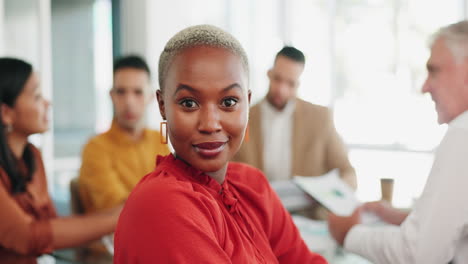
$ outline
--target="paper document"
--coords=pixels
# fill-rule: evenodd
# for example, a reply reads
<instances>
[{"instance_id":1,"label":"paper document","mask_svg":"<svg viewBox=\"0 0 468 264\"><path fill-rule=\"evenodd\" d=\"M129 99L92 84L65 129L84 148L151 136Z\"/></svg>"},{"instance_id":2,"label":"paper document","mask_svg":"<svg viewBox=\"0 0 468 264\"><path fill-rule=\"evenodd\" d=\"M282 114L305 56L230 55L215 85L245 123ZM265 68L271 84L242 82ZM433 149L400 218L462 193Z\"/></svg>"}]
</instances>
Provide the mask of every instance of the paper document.
<instances>
[{"instance_id":1,"label":"paper document","mask_svg":"<svg viewBox=\"0 0 468 264\"><path fill-rule=\"evenodd\" d=\"M109 253L113 256L114 254L114 233L108 235L106 235L101 238L102 242Z\"/></svg>"},{"instance_id":2,"label":"paper document","mask_svg":"<svg viewBox=\"0 0 468 264\"><path fill-rule=\"evenodd\" d=\"M335 169L326 174L319 176L308 177L300 176L294 176L293 181L298 187L311 196L318 202L336 215L343 216L350 216L356 208L361 204L357 199L352 189L339 177L339 173L337 169Z\"/></svg>"},{"instance_id":3,"label":"paper document","mask_svg":"<svg viewBox=\"0 0 468 264\"><path fill-rule=\"evenodd\" d=\"M280 180L278 181L274 181L270 182L271 187L273 188L278 195L283 205L288 211L292 212L296 210L300 210L310 206L313 201L310 197L306 194L295 184L290 180Z\"/></svg>"}]
</instances>

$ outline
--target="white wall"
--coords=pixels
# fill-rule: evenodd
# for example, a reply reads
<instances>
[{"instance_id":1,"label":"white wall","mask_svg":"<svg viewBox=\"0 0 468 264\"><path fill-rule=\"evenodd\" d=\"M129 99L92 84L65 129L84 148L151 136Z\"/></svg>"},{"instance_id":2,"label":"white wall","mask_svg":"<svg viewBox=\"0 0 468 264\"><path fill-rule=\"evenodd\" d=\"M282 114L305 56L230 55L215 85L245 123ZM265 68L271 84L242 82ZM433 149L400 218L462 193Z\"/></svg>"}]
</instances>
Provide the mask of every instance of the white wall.
<instances>
[{"instance_id":1,"label":"white wall","mask_svg":"<svg viewBox=\"0 0 468 264\"><path fill-rule=\"evenodd\" d=\"M40 60L39 31L38 23L39 19L39 9L36 0L4 0L4 39L3 43L4 50L3 55L16 57L27 61L33 64L33 66L37 68L40 64Z\"/></svg>"},{"instance_id":2,"label":"white wall","mask_svg":"<svg viewBox=\"0 0 468 264\"><path fill-rule=\"evenodd\" d=\"M31 63L36 71L39 72L41 89L45 98L52 99L51 73L50 20L50 0L2 0L0 3L1 6L0 11L1 26L0 33L0 56L9 56L19 58ZM53 133L51 129L43 135L34 135L29 139L36 145L41 148L47 172L49 187L52 191L52 187L53 149ZM53 122L50 123L52 128Z\"/></svg>"}]
</instances>

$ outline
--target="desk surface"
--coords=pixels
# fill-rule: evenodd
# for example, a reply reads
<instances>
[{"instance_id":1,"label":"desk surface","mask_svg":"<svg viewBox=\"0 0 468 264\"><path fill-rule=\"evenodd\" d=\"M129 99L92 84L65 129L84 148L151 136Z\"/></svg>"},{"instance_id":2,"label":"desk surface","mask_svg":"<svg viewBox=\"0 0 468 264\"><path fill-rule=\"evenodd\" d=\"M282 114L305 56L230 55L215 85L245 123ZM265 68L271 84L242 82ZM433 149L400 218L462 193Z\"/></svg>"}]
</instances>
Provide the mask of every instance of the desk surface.
<instances>
[{"instance_id":1,"label":"desk surface","mask_svg":"<svg viewBox=\"0 0 468 264\"><path fill-rule=\"evenodd\" d=\"M315 221L299 215L293 215L293 219L300 232L302 237L309 248L312 251L320 254L328 260L330 264L372 264L371 262L357 255L347 252L336 244L336 243L331 237L328 231L327 223L324 221Z\"/></svg>"},{"instance_id":2,"label":"desk surface","mask_svg":"<svg viewBox=\"0 0 468 264\"><path fill-rule=\"evenodd\" d=\"M95 251L85 248L78 248L74 249L69 249L54 251L53 255L56 261L56 264L113 264L113 258L111 254L107 252L103 251Z\"/></svg>"}]
</instances>

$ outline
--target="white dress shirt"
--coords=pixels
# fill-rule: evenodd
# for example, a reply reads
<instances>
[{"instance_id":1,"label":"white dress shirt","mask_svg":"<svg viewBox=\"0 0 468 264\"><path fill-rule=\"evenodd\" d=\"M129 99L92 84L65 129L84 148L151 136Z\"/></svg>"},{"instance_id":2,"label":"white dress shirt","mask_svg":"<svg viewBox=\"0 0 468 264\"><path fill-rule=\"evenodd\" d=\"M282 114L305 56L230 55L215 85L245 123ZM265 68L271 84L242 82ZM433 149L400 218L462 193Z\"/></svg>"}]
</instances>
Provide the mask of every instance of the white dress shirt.
<instances>
[{"instance_id":1,"label":"white dress shirt","mask_svg":"<svg viewBox=\"0 0 468 264\"><path fill-rule=\"evenodd\" d=\"M295 101L292 100L287 103L283 110L279 111L274 107L265 99L261 103L261 113L263 141L263 157L264 171L267 177L271 180L284 180L289 179L291 175L292 143L292 135L293 115L295 107Z\"/></svg>"},{"instance_id":2,"label":"white dress shirt","mask_svg":"<svg viewBox=\"0 0 468 264\"><path fill-rule=\"evenodd\" d=\"M468 263L468 110L450 122L446 134L436 152L434 162L424 190L421 196L417 201L411 213L400 226L391 226L375 227L359 225L352 228L345 239L345 248L360 255L378 264L440 264L447 263L452 260L457 264L463 264Z\"/></svg>"}]
</instances>

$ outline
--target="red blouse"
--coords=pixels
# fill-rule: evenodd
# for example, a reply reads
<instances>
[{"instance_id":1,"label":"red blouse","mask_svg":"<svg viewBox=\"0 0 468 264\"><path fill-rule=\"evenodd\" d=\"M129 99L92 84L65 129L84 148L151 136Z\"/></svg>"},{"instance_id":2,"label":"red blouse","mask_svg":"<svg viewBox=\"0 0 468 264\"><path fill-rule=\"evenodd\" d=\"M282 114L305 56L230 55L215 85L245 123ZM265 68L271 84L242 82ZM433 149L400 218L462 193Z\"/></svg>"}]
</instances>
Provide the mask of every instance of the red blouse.
<instances>
[{"instance_id":1,"label":"red blouse","mask_svg":"<svg viewBox=\"0 0 468 264\"><path fill-rule=\"evenodd\" d=\"M284 208L261 171L242 163L229 163L225 180L221 185L205 174L171 155L157 159L158 166L155 171L144 177L130 195L120 217L115 236L115 252L114 263L130 264L135 263L305 263L326 263L326 260L317 254L310 252L300 235L289 214Z\"/></svg>"}]
</instances>

